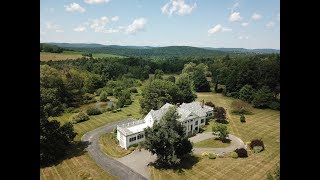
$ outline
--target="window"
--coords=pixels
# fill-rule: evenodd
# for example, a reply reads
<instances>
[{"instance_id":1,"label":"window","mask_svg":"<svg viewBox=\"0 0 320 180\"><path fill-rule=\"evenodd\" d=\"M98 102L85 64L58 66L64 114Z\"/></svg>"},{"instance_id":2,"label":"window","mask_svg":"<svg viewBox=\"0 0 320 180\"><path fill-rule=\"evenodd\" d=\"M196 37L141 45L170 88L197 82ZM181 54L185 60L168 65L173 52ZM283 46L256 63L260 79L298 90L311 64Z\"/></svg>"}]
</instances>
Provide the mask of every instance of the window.
<instances>
[{"instance_id":1,"label":"window","mask_svg":"<svg viewBox=\"0 0 320 180\"><path fill-rule=\"evenodd\" d=\"M201 119L201 124L204 123L204 119Z\"/></svg>"},{"instance_id":2,"label":"window","mask_svg":"<svg viewBox=\"0 0 320 180\"><path fill-rule=\"evenodd\" d=\"M198 127L195 127L195 130L198 130Z\"/></svg>"},{"instance_id":3,"label":"window","mask_svg":"<svg viewBox=\"0 0 320 180\"><path fill-rule=\"evenodd\" d=\"M198 125L198 121L195 121L195 125Z\"/></svg>"},{"instance_id":4,"label":"window","mask_svg":"<svg viewBox=\"0 0 320 180\"><path fill-rule=\"evenodd\" d=\"M136 139L136 137L131 137L133 138L129 138L129 142L135 141Z\"/></svg>"},{"instance_id":5,"label":"window","mask_svg":"<svg viewBox=\"0 0 320 180\"><path fill-rule=\"evenodd\" d=\"M144 135L143 134L139 134L137 137L137 139L145 138L144 137Z\"/></svg>"}]
</instances>

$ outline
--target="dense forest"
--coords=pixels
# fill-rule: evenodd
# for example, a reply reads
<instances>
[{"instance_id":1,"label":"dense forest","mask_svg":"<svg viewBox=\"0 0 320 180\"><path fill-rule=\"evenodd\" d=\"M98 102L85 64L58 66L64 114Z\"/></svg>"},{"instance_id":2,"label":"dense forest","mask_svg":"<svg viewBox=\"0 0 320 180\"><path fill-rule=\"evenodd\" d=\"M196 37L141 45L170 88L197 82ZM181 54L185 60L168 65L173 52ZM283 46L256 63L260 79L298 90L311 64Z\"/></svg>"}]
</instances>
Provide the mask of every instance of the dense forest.
<instances>
[{"instance_id":1,"label":"dense forest","mask_svg":"<svg viewBox=\"0 0 320 180\"><path fill-rule=\"evenodd\" d=\"M40 43L40 52L45 52L58 53L62 53L63 51L70 50L68 49L54 45L44 43Z\"/></svg>"}]
</instances>

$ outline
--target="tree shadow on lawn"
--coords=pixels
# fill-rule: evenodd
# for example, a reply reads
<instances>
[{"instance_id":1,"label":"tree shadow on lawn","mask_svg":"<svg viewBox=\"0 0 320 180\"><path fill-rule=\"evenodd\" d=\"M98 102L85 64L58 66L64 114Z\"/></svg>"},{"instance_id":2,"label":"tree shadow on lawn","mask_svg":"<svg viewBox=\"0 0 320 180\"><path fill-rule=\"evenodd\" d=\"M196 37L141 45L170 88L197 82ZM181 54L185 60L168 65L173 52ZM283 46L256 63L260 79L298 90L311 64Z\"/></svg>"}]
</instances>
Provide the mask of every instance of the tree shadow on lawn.
<instances>
[{"instance_id":1,"label":"tree shadow on lawn","mask_svg":"<svg viewBox=\"0 0 320 180\"><path fill-rule=\"evenodd\" d=\"M226 138L220 139L222 138L217 137L215 138L214 139L214 140L221 141L223 143L230 144L231 142L231 140Z\"/></svg>"},{"instance_id":2,"label":"tree shadow on lawn","mask_svg":"<svg viewBox=\"0 0 320 180\"><path fill-rule=\"evenodd\" d=\"M42 168L52 166L54 165L55 166L59 164L64 160L83 155L86 151L84 150L92 143L88 141L82 142L84 141L77 141L70 145L70 146L66 151L65 156L62 157L53 162L45 164L40 164L41 169Z\"/></svg>"},{"instance_id":3,"label":"tree shadow on lawn","mask_svg":"<svg viewBox=\"0 0 320 180\"><path fill-rule=\"evenodd\" d=\"M166 170L170 169L174 171L174 172L183 173L185 169L192 169L192 168L195 164L199 162L200 159L201 158L193 155L186 155L185 157L181 158L181 162L179 164L175 165L168 166L157 163L157 161L149 164L157 169L164 170Z\"/></svg>"}]
</instances>

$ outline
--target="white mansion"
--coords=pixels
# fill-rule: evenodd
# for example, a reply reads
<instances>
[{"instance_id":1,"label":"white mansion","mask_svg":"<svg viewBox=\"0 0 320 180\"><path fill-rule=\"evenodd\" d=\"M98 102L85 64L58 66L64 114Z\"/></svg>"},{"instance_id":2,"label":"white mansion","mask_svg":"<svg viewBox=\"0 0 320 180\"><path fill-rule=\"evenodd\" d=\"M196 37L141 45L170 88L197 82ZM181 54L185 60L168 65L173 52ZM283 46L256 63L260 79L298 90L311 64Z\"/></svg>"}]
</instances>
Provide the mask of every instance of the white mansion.
<instances>
[{"instance_id":1,"label":"white mansion","mask_svg":"<svg viewBox=\"0 0 320 180\"><path fill-rule=\"evenodd\" d=\"M117 126L117 138L120 146L126 149L131 145L144 141L144 128L148 127L152 127L154 123L157 123L161 118L170 108L174 105L167 103L158 110L152 110L146 115L144 119L139 120L129 123ZM204 101L200 102L202 103L198 102L184 103L177 107L177 111L180 116L178 120L181 124L185 126L186 130L186 135L194 134L199 132L199 127L205 125L206 119L210 118L213 114L213 108L204 104Z\"/></svg>"}]
</instances>

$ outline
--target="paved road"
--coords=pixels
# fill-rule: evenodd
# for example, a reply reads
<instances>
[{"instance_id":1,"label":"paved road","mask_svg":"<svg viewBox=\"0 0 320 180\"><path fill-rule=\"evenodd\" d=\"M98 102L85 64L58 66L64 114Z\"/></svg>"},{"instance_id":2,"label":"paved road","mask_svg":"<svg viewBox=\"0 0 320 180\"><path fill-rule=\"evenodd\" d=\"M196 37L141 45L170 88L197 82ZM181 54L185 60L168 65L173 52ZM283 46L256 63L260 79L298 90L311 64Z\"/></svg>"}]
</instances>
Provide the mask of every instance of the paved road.
<instances>
[{"instance_id":1,"label":"paved road","mask_svg":"<svg viewBox=\"0 0 320 180\"><path fill-rule=\"evenodd\" d=\"M87 148L86 149L91 157L95 160L95 162L105 170L112 174L113 175L120 178L122 180L132 179L133 180L146 180L146 178L120 162L108 156L100 149L98 140L101 135L108 132L112 132L114 128L118 125L129 122L134 121L132 120L127 120L119 122L118 122L100 127L94 130L89 132L82 136L81 141L85 142L89 142L89 144Z\"/></svg>"}]
</instances>

